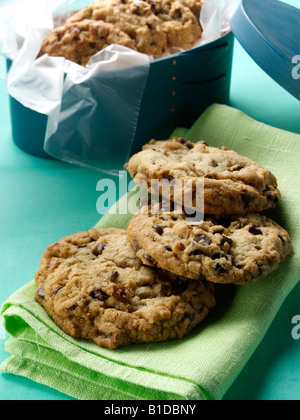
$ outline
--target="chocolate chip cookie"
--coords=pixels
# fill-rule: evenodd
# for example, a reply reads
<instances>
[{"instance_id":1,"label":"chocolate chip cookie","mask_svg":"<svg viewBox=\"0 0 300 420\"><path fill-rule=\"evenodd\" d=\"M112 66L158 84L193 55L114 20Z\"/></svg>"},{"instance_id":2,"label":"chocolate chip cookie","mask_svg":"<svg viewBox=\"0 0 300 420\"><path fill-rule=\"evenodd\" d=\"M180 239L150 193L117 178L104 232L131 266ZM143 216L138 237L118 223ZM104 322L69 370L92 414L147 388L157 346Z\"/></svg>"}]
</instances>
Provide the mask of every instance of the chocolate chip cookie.
<instances>
[{"instance_id":1,"label":"chocolate chip cookie","mask_svg":"<svg viewBox=\"0 0 300 420\"><path fill-rule=\"evenodd\" d=\"M85 19L85 20L64 25L54 29L43 43L40 51L39 56L46 54L50 56L59 56L75 62L80 65L85 66L93 55L112 44L118 44L136 50L134 41L124 32L110 23Z\"/></svg>"},{"instance_id":2,"label":"chocolate chip cookie","mask_svg":"<svg viewBox=\"0 0 300 420\"><path fill-rule=\"evenodd\" d=\"M207 214L218 215L240 215L259 212L274 207L280 200L280 193L277 187L276 177L267 169L261 165L224 147L220 149L208 146L205 142L192 143L181 138L175 138L165 141L152 141L143 147L143 151L133 156L125 166L136 183L144 187L148 188L149 192L156 194L163 194L162 189L163 184L160 184L158 190L156 181L160 180L164 183L175 187L167 189L170 196L165 198L169 200L178 202L188 208L194 208ZM204 199L199 201L201 205L199 210L196 199L200 196Z\"/></svg>"},{"instance_id":3,"label":"chocolate chip cookie","mask_svg":"<svg viewBox=\"0 0 300 420\"><path fill-rule=\"evenodd\" d=\"M188 1L180 0L148 0L148 3L150 3L152 12L161 20L161 25L162 31L166 33L169 49L176 48L187 50L191 48L201 39L202 31L199 20L193 13L197 13L197 6L200 7L198 2L190 2L190 7L188 7Z\"/></svg>"},{"instance_id":4,"label":"chocolate chip cookie","mask_svg":"<svg viewBox=\"0 0 300 420\"><path fill-rule=\"evenodd\" d=\"M35 299L43 306L59 327L71 336L93 340L100 346L112 349L132 343L157 342L183 337L202 321L215 306L214 287L208 283L191 281L160 270L144 266L130 244L125 230L115 229L104 229L100 230L90 229L64 238L48 247L41 261L40 267L35 277L37 284Z\"/></svg>"},{"instance_id":5,"label":"chocolate chip cookie","mask_svg":"<svg viewBox=\"0 0 300 420\"><path fill-rule=\"evenodd\" d=\"M156 211L154 206L146 205L133 217L128 228L128 236L142 262L147 265L159 267L175 274L196 280L205 280L216 283L244 285L270 273L293 251L291 240L287 232L276 223L262 215L256 214L250 214L237 218L230 217L215 219L210 217L194 224L187 223L185 215L174 212L167 213L157 205Z\"/></svg>"},{"instance_id":6,"label":"chocolate chip cookie","mask_svg":"<svg viewBox=\"0 0 300 420\"><path fill-rule=\"evenodd\" d=\"M67 20L68 24L87 19L101 20L111 23L129 35L134 41L138 51L155 57L159 57L173 48L178 48L186 50L191 48L201 39L202 31L197 13L201 11L201 2L193 0L101 0L96 0L84 9L76 13Z\"/></svg>"}]
</instances>

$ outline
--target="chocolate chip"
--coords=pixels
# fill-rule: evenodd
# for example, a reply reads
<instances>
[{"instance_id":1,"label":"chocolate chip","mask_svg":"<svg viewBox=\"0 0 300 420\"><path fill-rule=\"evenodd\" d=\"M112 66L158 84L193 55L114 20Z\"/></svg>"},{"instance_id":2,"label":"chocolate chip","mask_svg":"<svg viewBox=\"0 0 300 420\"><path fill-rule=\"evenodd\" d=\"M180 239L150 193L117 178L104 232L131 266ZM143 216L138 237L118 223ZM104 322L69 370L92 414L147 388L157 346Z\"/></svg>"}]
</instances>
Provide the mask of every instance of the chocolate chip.
<instances>
[{"instance_id":1,"label":"chocolate chip","mask_svg":"<svg viewBox=\"0 0 300 420\"><path fill-rule=\"evenodd\" d=\"M150 264L154 266L155 266L155 262L152 257L148 254L144 253L146 254L143 254L143 258Z\"/></svg>"},{"instance_id":2,"label":"chocolate chip","mask_svg":"<svg viewBox=\"0 0 300 420\"><path fill-rule=\"evenodd\" d=\"M137 239L135 239L133 240L136 252L137 252L142 249L141 248L141 247Z\"/></svg>"},{"instance_id":3,"label":"chocolate chip","mask_svg":"<svg viewBox=\"0 0 300 420\"><path fill-rule=\"evenodd\" d=\"M97 45L95 42L93 42L89 44L90 48L95 49Z\"/></svg>"},{"instance_id":4,"label":"chocolate chip","mask_svg":"<svg viewBox=\"0 0 300 420\"><path fill-rule=\"evenodd\" d=\"M286 242L284 238L280 235L278 235L278 236L281 241L284 246Z\"/></svg>"},{"instance_id":5,"label":"chocolate chip","mask_svg":"<svg viewBox=\"0 0 300 420\"><path fill-rule=\"evenodd\" d=\"M198 243L203 242L209 245L212 243L210 238L206 235L202 234L198 235L196 235L193 240L194 240L194 242Z\"/></svg>"},{"instance_id":6,"label":"chocolate chip","mask_svg":"<svg viewBox=\"0 0 300 420\"><path fill-rule=\"evenodd\" d=\"M192 150L194 148L194 144L191 142L187 141L184 145L186 147L190 150Z\"/></svg>"},{"instance_id":7,"label":"chocolate chip","mask_svg":"<svg viewBox=\"0 0 300 420\"><path fill-rule=\"evenodd\" d=\"M212 159L211 162L211 166L214 167L218 167L219 164L216 160Z\"/></svg>"},{"instance_id":8,"label":"chocolate chip","mask_svg":"<svg viewBox=\"0 0 300 420\"><path fill-rule=\"evenodd\" d=\"M182 13L180 9L179 8L174 11L174 15L173 15L175 19L180 19L182 17Z\"/></svg>"},{"instance_id":9,"label":"chocolate chip","mask_svg":"<svg viewBox=\"0 0 300 420\"><path fill-rule=\"evenodd\" d=\"M128 304L130 300L131 293L131 289L128 288L120 284L116 284L118 285L114 285L114 291L112 295L114 298L120 301L125 304Z\"/></svg>"},{"instance_id":10,"label":"chocolate chip","mask_svg":"<svg viewBox=\"0 0 300 420\"><path fill-rule=\"evenodd\" d=\"M227 259L226 255L222 253L217 253L213 255L212 258L214 260L220 259L223 258Z\"/></svg>"},{"instance_id":11,"label":"chocolate chip","mask_svg":"<svg viewBox=\"0 0 300 420\"><path fill-rule=\"evenodd\" d=\"M191 150L192 149L193 149L195 145L193 143L182 138L177 138L177 141L184 146Z\"/></svg>"},{"instance_id":12,"label":"chocolate chip","mask_svg":"<svg viewBox=\"0 0 300 420\"><path fill-rule=\"evenodd\" d=\"M173 176L169 174L169 175L164 176L164 179L169 180L167 181L171 182L175 179L174 178Z\"/></svg>"},{"instance_id":13,"label":"chocolate chip","mask_svg":"<svg viewBox=\"0 0 300 420\"><path fill-rule=\"evenodd\" d=\"M93 299L97 299L104 302L105 301L110 297L104 292L104 291L100 289L94 288L93 293L92 291L91 296Z\"/></svg>"},{"instance_id":14,"label":"chocolate chip","mask_svg":"<svg viewBox=\"0 0 300 420\"><path fill-rule=\"evenodd\" d=\"M219 274L223 274L227 272L227 269L218 262L214 262L212 265L212 268L218 272Z\"/></svg>"},{"instance_id":15,"label":"chocolate chip","mask_svg":"<svg viewBox=\"0 0 300 420\"><path fill-rule=\"evenodd\" d=\"M227 237L224 235L222 235L221 240L220 246L221 244L221 246L225 244L226 243L227 243L231 246L233 244L233 240L232 239Z\"/></svg>"},{"instance_id":16,"label":"chocolate chip","mask_svg":"<svg viewBox=\"0 0 300 420\"><path fill-rule=\"evenodd\" d=\"M254 200L254 197L252 197L248 194L246 192L242 192L241 194L241 198L246 208L247 207L248 207L250 203Z\"/></svg>"},{"instance_id":17,"label":"chocolate chip","mask_svg":"<svg viewBox=\"0 0 300 420\"><path fill-rule=\"evenodd\" d=\"M119 272L118 271L114 271L111 276L111 279L114 280L118 279L119 275Z\"/></svg>"},{"instance_id":18,"label":"chocolate chip","mask_svg":"<svg viewBox=\"0 0 300 420\"><path fill-rule=\"evenodd\" d=\"M93 253L95 256L99 256L102 255L103 252L106 246L105 244L99 244L97 245L96 245L95 249L94 247Z\"/></svg>"},{"instance_id":19,"label":"chocolate chip","mask_svg":"<svg viewBox=\"0 0 300 420\"><path fill-rule=\"evenodd\" d=\"M253 224L251 224L249 228L249 232L254 235L256 236L258 235L262 235L262 231L259 229L257 225Z\"/></svg>"},{"instance_id":20,"label":"chocolate chip","mask_svg":"<svg viewBox=\"0 0 300 420\"><path fill-rule=\"evenodd\" d=\"M167 246L165 248L168 252L172 252L172 248Z\"/></svg>"},{"instance_id":21,"label":"chocolate chip","mask_svg":"<svg viewBox=\"0 0 300 420\"><path fill-rule=\"evenodd\" d=\"M163 227L157 224L155 224L154 223L153 228L160 236L163 235L164 231Z\"/></svg>"},{"instance_id":22,"label":"chocolate chip","mask_svg":"<svg viewBox=\"0 0 300 420\"><path fill-rule=\"evenodd\" d=\"M244 169L244 166L240 165L234 165L236 166L232 167L231 171L233 172L238 171L242 171L240 170Z\"/></svg>"},{"instance_id":23,"label":"chocolate chip","mask_svg":"<svg viewBox=\"0 0 300 420\"><path fill-rule=\"evenodd\" d=\"M41 287L37 290L37 294L39 297L44 299L45 298L44 287L43 285L42 287Z\"/></svg>"},{"instance_id":24,"label":"chocolate chip","mask_svg":"<svg viewBox=\"0 0 300 420\"><path fill-rule=\"evenodd\" d=\"M147 0L147 3L150 4L152 12L156 15L160 14L158 13L163 13L163 11L161 11L161 7L156 2L156 0Z\"/></svg>"},{"instance_id":25,"label":"chocolate chip","mask_svg":"<svg viewBox=\"0 0 300 420\"><path fill-rule=\"evenodd\" d=\"M202 254L203 253L199 250L196 250L192 252L189 254L192 256L198 256Z\"/></svg>"},{"instance_id":26,"label":"chocolate chip","mask_svg":"<svg viewBox=\"0 0 300 420\"><path fill-rule=\"evenodd\" d=\"M67 310L72 311L74 311L78 306L76 303L71 306L67 308Z\"/></svg>"}]
</instances>

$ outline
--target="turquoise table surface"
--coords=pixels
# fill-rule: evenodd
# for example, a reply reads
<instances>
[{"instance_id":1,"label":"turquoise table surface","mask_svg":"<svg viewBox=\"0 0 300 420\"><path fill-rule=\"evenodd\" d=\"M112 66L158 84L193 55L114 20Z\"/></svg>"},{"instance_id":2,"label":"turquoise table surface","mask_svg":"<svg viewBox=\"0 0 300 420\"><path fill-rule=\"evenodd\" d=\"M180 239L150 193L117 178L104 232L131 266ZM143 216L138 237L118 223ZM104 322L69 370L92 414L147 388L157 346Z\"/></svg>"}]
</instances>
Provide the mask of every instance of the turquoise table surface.
<instances>
[{"instance_id":1,"label":"turquoise table surface","mask_svg":"<svg viewBox=\"0 0 300 420\"><path fill-rule=\"evenodd\" d=\"M102 215L97 212L96 203L100 194L96 189L97 181L108 176L95 170L74 166L58 161L45 160L28 155L14 145L12 139L8 98L4 79L0 81L0 217L1 222L0 237L0 305L17 289L32 279L37 269L41 256L47 245L68 234L87 229L96 224ZM300 284L288 298L278 314L265 337L235 382L225 396L224 400L300 400L300 341L292 337L293 317L300 314ZM231 106L238 108L250 116L267 124L300 134L300 103L268 77L251 59L237 41L235 47L231 93ZM68 396L24 378L0 373L0 400L69 400ZM0 363L9 356L4 349L6 334L0 326ZM299 0L285 1L299 7ZM112 177L117 183L118 179Z\"/></svg>"}]
</instances>

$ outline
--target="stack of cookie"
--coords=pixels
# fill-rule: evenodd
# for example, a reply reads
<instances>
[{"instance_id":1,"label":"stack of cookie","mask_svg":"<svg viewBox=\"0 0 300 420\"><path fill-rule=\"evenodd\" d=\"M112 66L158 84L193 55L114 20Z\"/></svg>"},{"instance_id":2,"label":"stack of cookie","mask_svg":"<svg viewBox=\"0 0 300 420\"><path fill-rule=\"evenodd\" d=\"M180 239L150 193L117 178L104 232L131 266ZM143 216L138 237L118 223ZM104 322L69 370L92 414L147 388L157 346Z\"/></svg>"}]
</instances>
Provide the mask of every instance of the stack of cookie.
<instances>
[{"instance_id":1,"label":"stack of cookie","mask_svg":"<svg viewBox=\"0 0 300 420\"><path fill-rule=\"evenodd\" d=\"M177 192L169 197L174 210L166 212L162 201L155 205L151 202L141 206L140 211L132 219L128 228L128 236L138 255L144 264L171 271L174 275L181 275L194 280L205 279L213 283L244 285L270 273L292 252L292 244L287 232L275 222L260 213L273 208L280 202L281 197L275 177L270 171L259 164L224 147L220 149L210 147L202 141L195 144L180 138L174 138L166 141L152 141L144 147L143 151L132 157L126 167L137 184L147 185L150 193L153 180L157 180L174 183ZM202 208L192 207L198 194L202 195ZM176 197L180 199L181 212L175 204ZM190 193L185 203L185 187ZM197 217L202 209L202 221ZM186 217L194 211L195 217ZM193 211L187 212L190 205Z\"/></svg>"},{"instance_id":2,"label":"stack of cookie","mask_svg":"<svg viewBox=\"0 0 300 420\"><path fill-rule=\"evenodd\" d=\"M112 44L118 44L157 58L166 53L172 53L174 49L187 50L193 47L201 39L202 33L200 22L200 14L203 0L95 0L92 4L70 16L62 26L55 28L43 42L39 55L62 56L81 65L85 66L91 57L104 48Z\"/></svg>"},{"instance_id":3,"label":"stack of cookie","mask_svg":"<svg viewBox=\"0 0 300 420\"><path fill-rule=\"evenodd\" d=\"M134 343L156 342L184 337L210 313L216 305L215 292L215 283L244 285L270 273L293 251L291 240L287 232L276 223L260 213L264 210L274 208L281 200L275 177L266 168L225 148L219 149L207 146L205 142L194 144L179 138L165 141L152 141L139 153L131 158L126 167L137 184L147 185L150 193L152 180L177 181L192 192L194 198L198 191L193 189L201 181L204 206L204 219L187 217L184 203L180 202L180 206L173 200L184 192L171 196L171 207L165 209L166 197L160 197L155 203L147 198L138 211L131 219L127 230L113 228L81 232L67 237L47 248L35 277L37 284L36 299L60 327L71 336L94 340L98 345L112 349Z\"/></svg>"}]
</instances>

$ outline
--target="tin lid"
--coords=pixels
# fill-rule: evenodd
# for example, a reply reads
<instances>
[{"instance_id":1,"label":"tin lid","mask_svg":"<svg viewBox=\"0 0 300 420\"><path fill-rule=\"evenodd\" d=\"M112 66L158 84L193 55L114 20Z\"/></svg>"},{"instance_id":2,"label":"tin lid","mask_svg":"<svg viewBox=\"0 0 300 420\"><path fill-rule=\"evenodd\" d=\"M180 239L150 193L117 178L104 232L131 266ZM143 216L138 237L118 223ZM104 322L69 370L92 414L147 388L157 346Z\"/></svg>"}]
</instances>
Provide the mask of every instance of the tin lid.
<instances>
[{"instance_id":1,"label":"tin lid","mask_svg":"<svg viewBox=\"0 0 300 420\"><path fill-rule=\"evenodd\" d=\"M276 0L242 0L231 22L232 31L243 47L259 66L284 88L300 101L300 46L299 42L300 38L300 9L291 6Z\"/></svg>"}]
</instances>

